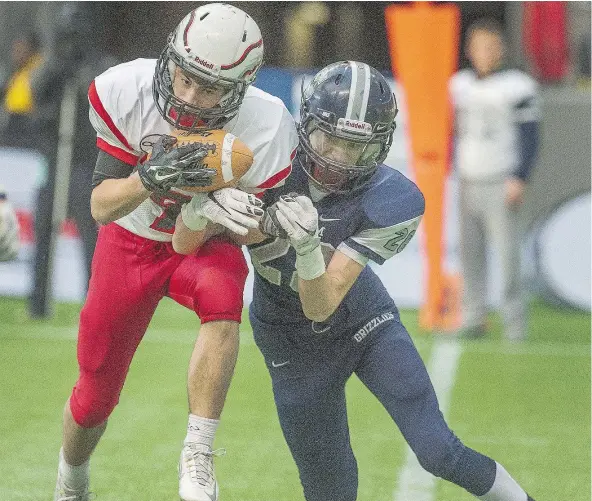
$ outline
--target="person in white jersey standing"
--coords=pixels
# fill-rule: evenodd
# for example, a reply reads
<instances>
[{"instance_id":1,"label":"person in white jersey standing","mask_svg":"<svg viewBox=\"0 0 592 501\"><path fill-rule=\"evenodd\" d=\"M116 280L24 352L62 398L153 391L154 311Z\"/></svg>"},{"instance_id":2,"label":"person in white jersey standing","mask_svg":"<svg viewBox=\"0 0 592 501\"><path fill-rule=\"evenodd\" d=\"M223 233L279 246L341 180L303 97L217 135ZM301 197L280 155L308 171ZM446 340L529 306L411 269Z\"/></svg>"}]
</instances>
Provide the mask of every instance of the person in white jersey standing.
<instances>
[{"instance_id":1,"label":"person in white jersey standing","mask_svg":"<svg viewBox=\"0 0 592 501\"><path fill-rule=\"evenodd\" d=\"M490 245L499 258L502 287L501 313L503 318L505 339L512 341L525 339L527 328L526 302L520 271L520 237L518 233L518 217L528 179L534 165L538 146L540 114L536 82L522 71L505 68L504 63L505 42L501 26L492 19L482 19L471 25L467 32L466 53L472 68L458 71L450 80L450 93L455 116L454 151L455 164L460 180L460 252L463 276L462 335L471 338L481 337L486 334L487 296L487 250Z\"/></svg>"},{"instance_id":2,"label":"person in white jersey standing","mask_svg":"<svg viewBox=\"0 0 592 501\"><path fill-rule=\"evenodd\" d=\"M101 223L87 299L81 312L78 339L79 377L64 409L63 445L60 451L55 501L89 501L89 458L106 428L107 420L118 401L132 358L163 295L195 311L202 322L188 369L189 420L179 464L179 497L184 501L217 501L219 489L213 471L213 442L237 357L244 284L248 271L241 248L226 236L245 235L250 227L257 227L262 205L256 195L282 184L291 171L291 161L298 142L294 121L281 100L251 86L263 59L263 43L258 26L251 17L237 7L218 3L203 5L189 13L174 30L158 60L138 59L111 68L94 79L89 89L90 119L97 133L98 156L93 181L91 208L94 218ZM222 128L240 139L254 152L254 163L235 188L226 188L207 194L193 194L176 188L182 186L209 186L213 172L203 166L204 147L198 144L170 148L176 139L170 135L174 128L192 132ZM183 219L191 199L191 229L202 234L198 250L186 256L175 251L175 227L185 227ZM153 144L152 156L146 161L145 144Z\"/></svg>"}]
</instances>

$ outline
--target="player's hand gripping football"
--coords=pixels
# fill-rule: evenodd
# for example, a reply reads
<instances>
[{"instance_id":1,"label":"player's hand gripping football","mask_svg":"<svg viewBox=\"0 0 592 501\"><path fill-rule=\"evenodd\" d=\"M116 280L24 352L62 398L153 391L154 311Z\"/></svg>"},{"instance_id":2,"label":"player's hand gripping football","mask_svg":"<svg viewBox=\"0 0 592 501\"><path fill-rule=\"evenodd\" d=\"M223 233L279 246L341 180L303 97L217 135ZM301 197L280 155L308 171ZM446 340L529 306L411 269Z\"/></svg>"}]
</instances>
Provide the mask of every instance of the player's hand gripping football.
<instances>
[{"instance_id":1,"label":"player's hand gripping football","mask_svg":"<svg viewBox=\"0 0 592 501\"><path fill-rule=\"evenodd\" d=\"M293 247L298 255L305 255L310 253L318 247L320 242L318 223L318 213L311 200L305 196L291 193L287 195L282 196L276 204L277 210L275 213L275 217L280 226L286 233Z\"/></svg>"},{"instance_id":2,"label":"player's hand gripping football","mask_svg":"<svg viewBox=\"0 0 592 501\"><path fill-rule=\"evenodd\" d=\"M257 228L259 224L259 219L264 213L262 208L263 204L257 197L234 188L223 188L212 192L196 194L189 203L183 205L181 212L183 222L190 230L199 231L204 229L209 221L220 224L233 232L245 236L248 232L248 228Z\"/></svg>"},{"instance_id":3,"label":"player's hand gripping football","mask_svg":"<svg viewBox=\"0 0 592 501\"><path fill-rule=\"evenodd\" d=\"M153 146L151 157L145 163L138 165L138 173L145 188L152 192L165 192L174 187L203 187L210 186L216 173L216 169L206 168L202 161L208 154L207 146L201 143L193 143L174 148L178 138L167 135L162 135Z\"/></svg>"}]
</instances>

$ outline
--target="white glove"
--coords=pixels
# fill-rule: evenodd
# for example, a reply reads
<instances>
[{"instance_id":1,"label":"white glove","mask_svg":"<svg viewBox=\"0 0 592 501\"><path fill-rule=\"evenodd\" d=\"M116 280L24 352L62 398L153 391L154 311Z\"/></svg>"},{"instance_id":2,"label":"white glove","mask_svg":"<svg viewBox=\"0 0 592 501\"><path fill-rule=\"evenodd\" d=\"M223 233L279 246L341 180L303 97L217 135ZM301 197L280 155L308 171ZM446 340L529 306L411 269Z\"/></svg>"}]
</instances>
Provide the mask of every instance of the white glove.
<instances>
[{"instance_id":1,"label":"white glove","mask_svg":"<svg viewBox=\"0 0 592 501\"><path fill-rule=\"evenodd\" d=\"M19 240L19 229L16 215L10 203L4 200L0 200L0 261L8 261L16 258L18 253L20 243Z\"/></svg>"},{"instance_id":2,"label":"white glove","mask_svg":"<svg viewBox=\"0 0 592 501\"><path fill-rule=\"evenodd\" d=\"M246 235L249 228L257 228L259 224L259 219L264 213L262 207L263 203L253 195L234 188L224 188L208 193L199 193L189 202L182 207L181 214L184 224L193 231L200 231L204 229L209 221L219 224L240 235Z\"/></svg>"},{"instance_id":3,"label":"white glove","mask_svg":"<svg viewBox=\"0 0 592 501\"><path fill-rule=\"evenodd\" d=\"M276 204L278 210L276 214L277 219L281 226L287 233L289 239L297 254L307 254L320 245L320 238L318 234L318 213L311 200L307 197L302 195L289 194L281 197Z\"/></svg>"},{"instance_id":4,"label":"white glove","mask_svg":"<svg viewBox=\"0 0 592 501\"><path fill-rule=\"evenodd\" d=\"M294 194L290 194L281 197L276 204L278 210L275 215L279 224L286 232L290 241L296 252L296 267L299 277L304 280L312 280L325 273L325 264L320 245L320 239L318 225L318 213L311 200L306 196Z\"/></svg>"}]
</instances>

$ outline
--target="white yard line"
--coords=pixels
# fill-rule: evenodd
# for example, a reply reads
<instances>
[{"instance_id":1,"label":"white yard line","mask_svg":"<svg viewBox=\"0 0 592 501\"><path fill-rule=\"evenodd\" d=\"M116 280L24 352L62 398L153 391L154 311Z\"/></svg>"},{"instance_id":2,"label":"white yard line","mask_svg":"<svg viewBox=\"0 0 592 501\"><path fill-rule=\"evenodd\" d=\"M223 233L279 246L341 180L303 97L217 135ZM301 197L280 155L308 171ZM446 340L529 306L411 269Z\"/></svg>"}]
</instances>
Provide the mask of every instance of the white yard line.
<instances>
[{"instance_id":1,"label":"white yard line","mask_svg":"<svg viewBox=\"0 0 592 501\"><path fill-rule=\"evenodd\" d=\"M452 340L437 340L432 349L432 353L427 368L437 395L442 413L446 416L449 408L451 395L454 385L459 362L463 349L462 345ZM421 467L415 455L407 445L406 460L401 471L397 487L394 492L393 501L434 501L436 479Z\"/></svg>"}]
</instances>

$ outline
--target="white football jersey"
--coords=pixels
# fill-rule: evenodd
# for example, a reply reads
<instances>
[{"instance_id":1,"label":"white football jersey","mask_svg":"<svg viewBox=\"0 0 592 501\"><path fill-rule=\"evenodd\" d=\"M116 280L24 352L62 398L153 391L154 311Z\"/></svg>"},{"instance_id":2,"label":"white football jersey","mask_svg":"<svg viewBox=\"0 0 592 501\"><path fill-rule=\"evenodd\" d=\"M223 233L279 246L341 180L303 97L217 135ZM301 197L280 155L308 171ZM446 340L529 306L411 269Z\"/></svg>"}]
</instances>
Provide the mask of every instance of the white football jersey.
<instances>
[{"instance_id":1,"label":"white football jersey","mask_svg":"<svg viewBox=\"0 0 592 501\"><path fill-rule=\"evenodd\" d=\"M135 166L145 155L141 147L142 139L154 134L170 134L173 127L163 119L155 105L152 92L152 85L156 59L137 59L113 67L97 77L89 88L90 120L97 133L97 146L101 149L131 166ZM259 89L249 86L238 114L224 129L241 139L253 151L254 159L252 166L239 181L238 188L251 193L260 193L267 189L280 186L291 172L291 164L298 142L298 138L293 118L281 100ZM141 204L132 212L115 222L119 225L140 236L159 241L171 241L176 217L180 211L181 204L189 200L189 195L178 190L172 190L164 196L153 195Z\"/></svg>"},{"instance_id":2,"label":"white football jersey","mask_svg":"<svg viewBox=\"0 0 592 501\"><path fill-rule=\"evenodd\" d=\"M519 70L501 70L480 80L472 70L460 70L452 77L449 87L451 98L455 113L455 165L462 179L481 180L503 178L515 171L519 163L518 125L523 122L540 120L540 113L537 95L537 83L530 77Z\"/></svg>"}]
</instances>

